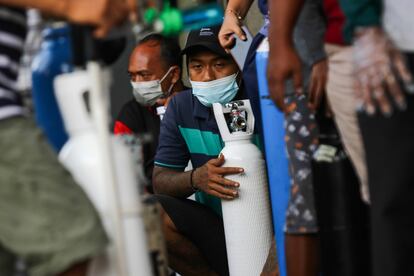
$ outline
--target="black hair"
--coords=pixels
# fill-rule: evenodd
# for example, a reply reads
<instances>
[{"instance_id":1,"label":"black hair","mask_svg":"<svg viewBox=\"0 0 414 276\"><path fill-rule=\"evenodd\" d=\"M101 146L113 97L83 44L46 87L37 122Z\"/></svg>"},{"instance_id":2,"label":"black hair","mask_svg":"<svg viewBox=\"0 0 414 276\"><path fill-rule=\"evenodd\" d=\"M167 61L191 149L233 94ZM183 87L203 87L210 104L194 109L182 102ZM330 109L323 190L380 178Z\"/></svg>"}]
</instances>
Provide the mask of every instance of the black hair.
<instances>
[{"instance_id":1,"label":"black hair","mask_svg":"<svg viewBox=\"0 0 414 276\"><path fill-rule=\"evenodd\" d=\"M160 45L160 54L162 61L166 67L177 66L182 70L182 60L181 49L176 39L166 37L160 34L153 33L146 36L138 42L137 46L147 43L155 42L155 45Z\"/></svg>"}]
</instances>

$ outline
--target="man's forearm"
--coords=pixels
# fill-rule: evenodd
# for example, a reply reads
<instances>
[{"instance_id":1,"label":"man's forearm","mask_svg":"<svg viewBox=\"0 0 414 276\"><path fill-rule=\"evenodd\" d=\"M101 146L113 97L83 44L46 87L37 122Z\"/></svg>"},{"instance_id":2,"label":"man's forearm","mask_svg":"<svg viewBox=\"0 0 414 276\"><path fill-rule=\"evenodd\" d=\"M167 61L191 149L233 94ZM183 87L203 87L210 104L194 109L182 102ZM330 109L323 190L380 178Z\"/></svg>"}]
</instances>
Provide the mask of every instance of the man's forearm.
<instances>
[{"instance_id":1,"label":"man's forearm","mask_svg":"<svg viewBox=\"0 0 414 276\"><path fill-rule=\"evenodd\" d=\"M191 171L185 172L176 171L174 170L156 166L154 166L153 175L152 180L155 193L168 195L176 197L186 198L191 195L194 191L191 185Z\"/></svg>"},{"instance_id":2,"label":"man's forearm","mask_svg":"<svg viewBox=\"0 0 414 276\"><path fill-rule=\"evenodd\" d=\"M59 17L66 17L65 9L66 9L67 4L67 0L0 0L0 4L3 4L9 6L21 8L33 8L38 9L42 12Z\"/></svg>"},{"instance_id":3,"label":"man's forearm","mask_svg":"<svg viewBox=\"0 0 414 276\"><path fill-rule=\"evenodd\" d=\"M273 0L269 2L269 9L270 19L271 23L269 29L269 42L271 46L284 45L289 44L287 45L293 46L293 41L292 37L294 28L295 26L304 2L304 0Z\"/></svg>"}]
</instances>

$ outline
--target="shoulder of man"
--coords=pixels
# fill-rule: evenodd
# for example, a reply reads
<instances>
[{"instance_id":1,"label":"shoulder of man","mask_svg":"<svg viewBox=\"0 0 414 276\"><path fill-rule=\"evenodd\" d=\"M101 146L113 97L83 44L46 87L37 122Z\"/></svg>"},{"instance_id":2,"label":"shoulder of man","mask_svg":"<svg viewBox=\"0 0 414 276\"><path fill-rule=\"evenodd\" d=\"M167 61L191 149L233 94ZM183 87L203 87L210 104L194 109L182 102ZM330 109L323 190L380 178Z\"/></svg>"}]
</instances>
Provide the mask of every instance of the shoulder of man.
<instances>
[{"instance_id":1,"label":"shoulder of man","mask_svg":"<svg viewBox=\"0 0 414 276\"><path fill-rule=\"evenodd\" d=\"M142 111L144 108L137 102L133 99L123 105L117 117L117 120L125 121L132 120L136 120L137 118L142 116Z\"/></svg>"},{"instance_id":2,"label":"shoulder of man","mask_svg":"<svg viewBox=\"0 0 414 276\"><path fill-rule=\"evenodd\" d=\"M185 90L184 90L180 92L173 96L171 102L175 102L173 103L177 105L183 104L187 104L191 101L192 101L193 96L192 93L192 89L190 88Z\"/></svg>"},{"instance_id":3,"label":"shoulder of man","mask_svg":"<svg viewBox=\"0 0 414 276\"><path fill-rule=\"evenodd\" d=\"M145 107L142 106L137 102L133 99L123 105L123 106L116 119L115 126L118 126L118 130L121 124L129 129L131 132L136 133L142 131L142 126L139 125L142 124L144 120L143 116L143 112L146 112ZM116 129L115 127L115 131L116 133Z\"/></svg>"},{"instance_id":4,"label":"shoulder of man","mask_svg":"<svg viewBox=\"0 0 414 276\"><path fill-rule=\"evenodd\" d=\"M192 90L193 89L188 89L180 92L173 96L170 102L167 107L167 113L169 112L168 109L172 109L175 114L185 112L192 108L193 97Z\"/></svg>"}]
</instances>

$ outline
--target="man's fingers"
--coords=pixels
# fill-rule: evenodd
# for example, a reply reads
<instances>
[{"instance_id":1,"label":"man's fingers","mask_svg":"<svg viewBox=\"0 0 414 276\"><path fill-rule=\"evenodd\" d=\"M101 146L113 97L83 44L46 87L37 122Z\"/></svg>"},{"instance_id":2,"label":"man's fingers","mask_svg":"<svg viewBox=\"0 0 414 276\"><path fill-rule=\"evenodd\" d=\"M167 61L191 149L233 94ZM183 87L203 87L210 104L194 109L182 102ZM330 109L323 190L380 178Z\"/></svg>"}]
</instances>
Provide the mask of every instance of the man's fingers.
<instances>
[{"instance_id":1,"label":"man's fingers","mask_svg":"<svg viewBox=\"0 0 414 276\"><path fill-rule=\"evenodd\" d=\"M238 174L242 173L244 171L243 168L235 167L219 167L214 170L215 173L221 175Z\"/></svg>"},{"instance_id":2,"label":"man's fingers","mask_svg":"<svg viewBox=\"0 0 414 276\"><path fill-rule=\"evenodd\" d=\"M220 31L219 35L218 36L220 44L223 46L223 44L228 43L228 42L232 37L233 32L229 31Z\"/></svg>"},{"instance_id":3,"label":"man's fingers","mask_svg":"<svg viewBox=\"0 0 414 276\"><path fill-rule=\"evenodd\" d=\"M301 68L296 68L296 69L293 73L293 82L296 94L297 93L301 93L303 92L302 85L302 75Z\"/></svg>"},{"instance_id":4,"label":"man's fingers","mask_svg":"<svg viewBox=\"0 0 414 276\"><path fill-rule=\"evenodd\" d=\"M394 54L393 59L393 64L396 69L399 76L403 81L405 90L409 93L412 94L414 93L414 85L413 78L411 74L407 68L405 60L401 53L398 52Z\"/></svg>"},{"instance_id":5,"label":"man's fingers","mask_svg":"<svg viewBox=\"0 0 414 276\"><path fill-rule=\"evenodd\" d=\"M219 183L210 182L209 184L209 188L221 194L226 196L231 197L233 198L238 196L238 191L234 189L227 187L226 187Z\"/></svg>"},{"instance_id":6,"label":"man's fingers","mask_svg":"<svg viewBox=\"0 0 414 276\"><path fill-rule=\"evenodd\" d=\"M239 183L228 179L221 176L221 175L217 175L213 177L210 180L218 184L219 184L236 188L237 188L241 185Z\"/></svg>"},{"instance_id":7,"label":"man's fingers","mask_svg":"<svg viewBox=\"0 0 414 276\"><path fill-rule=\"evenodd\" d=\"M412 76L408 70L404 59L402 55L399 53L395 53L393 57L393 64L402 80L406 83L410 83L414 80L412 80Z\"/></svg>"},{"instance_id":8,"label":"man's fingers","mask_svg":"<svg viewBox=\"0 0 414 276\"><path fill-rule=\"evenodd\" d=\"M319 107L322 97L325 88L324 85L325 81L323 79L317 78L313 78L310 85L309 92L309 102L312 109L315 110Z\"/></svg>"},{"instance_id":9,"label":"man's fingers","mask_svg":"<svg viewBox=\"0 0 414 276\"><path fill-rule=\"evenodd\" d=\"M387 86L389 92L393 100L397 106L400 110L405 110L406 108L406 103L404 95L401 90L399 85L396 80L396 79L393 74L389 74L389 75L385 77L385 82Z\"/></svg>"},{"instance_id":10,"label":"man's fingers","mask_svg":"<svg viewBox=\"0 0 414 276\"><path fill-rule=\"evenodd\" d=\"M374 88L373 89L373 98L378 104L380 109L383 114L383 115L388 117L391 116L392 112L393 112L392 107L385 93L385 92L384 88L381 85Z\"/></svg>"},{"instance_id":11,"label":"man's fingers","mask_svg":"<svg viewBox=\"0 0 414 276\"><path fill-rule=\"evenodd\" d=\"M275 80L271 81L273 82L269 82L269 95L270 97L278 108L279 110L283 112L285 108L284 103L284 97L285 85L285 81Z\"/></svg>"},{"instance_id":12,"label":"man's fingers","mask_svg":"<svg viewBox=\"0 0 414 276\"><path fill-rule=\"evenodd\" d=\"M231 200L235 198L236 197L220 193L213 189L208 189L206 192L211 195L222 199Z\"/></svg>"},{"instance_id":13,"label":"man's fingers","mask_svg":"<svg viewBox=\"0 0 414 276\"><path fill-rule=\"evenodd\" d=\"M356 75L358 79L357 84L357 99L358 103L357 104L362 106L357 106L357 108L361 108L361 110L363 109L369 115L374 115L376 110L373 101L371 93L370 80L368 74L365 73L367 72L361 72Z\"/></svg>"},{"instance_id":14,"label":"man's fingers","mask_svg":"<svg viewBox=\"0 0 414 276\"><path fill-rule=\"evenodd\" d=\"M316 90L316 92L315 96L313 100L313 108L316 110L320 105L322 98L324 94L325 88L326 80L323 76L322 79L319 80Z\"/></svg>"},{"instance_id":15,"label":"man's fingers","mask_svg":"<svg viewBox=\"0 0 414 276\"><path fill-rule=\"evenodd\" d=\"M234 47L236 42L235 38L232 35L228 37L223 44L223 46L222 47L228 52Z\"/></svg>"},{"instance_id":16,"label":"man's fingers","mask_svg":"<svg viewBox=\"0 0 414 276\"><path fill-rule=\"evenodd\" d=\"M238 28L235 29L234 32L241 40L245 41L247 39L246 36L245 32L243 30L239 25Z\"/></svg>"}]
</instances>

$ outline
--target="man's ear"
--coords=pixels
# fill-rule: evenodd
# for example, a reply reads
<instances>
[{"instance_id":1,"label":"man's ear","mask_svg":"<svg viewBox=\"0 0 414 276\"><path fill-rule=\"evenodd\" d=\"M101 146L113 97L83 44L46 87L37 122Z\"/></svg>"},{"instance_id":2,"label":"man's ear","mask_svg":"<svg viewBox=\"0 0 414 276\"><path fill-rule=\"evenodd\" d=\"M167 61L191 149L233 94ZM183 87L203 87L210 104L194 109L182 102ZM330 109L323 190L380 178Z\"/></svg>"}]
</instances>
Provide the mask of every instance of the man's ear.
<instances>
[{"instance_id":1,"label":"man's ear","mask_svg":"<svg viewBox=\"0 0 414 276\"><path fill-rule=\"evenodd\" d=\"M176 83L181 79L181 68L180 70L179 66L175 65L176 66L172 66L171 73L172 79L171 77L171 82L175 84Z\"/></svg>"}]
</instances>

